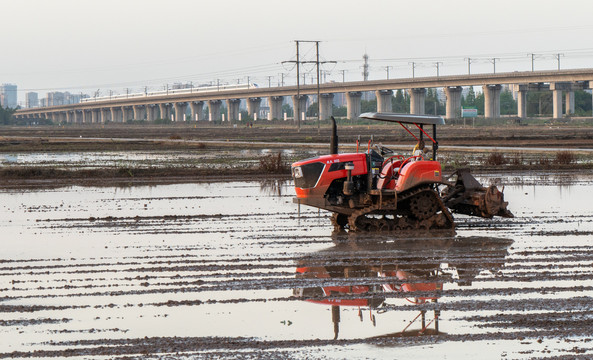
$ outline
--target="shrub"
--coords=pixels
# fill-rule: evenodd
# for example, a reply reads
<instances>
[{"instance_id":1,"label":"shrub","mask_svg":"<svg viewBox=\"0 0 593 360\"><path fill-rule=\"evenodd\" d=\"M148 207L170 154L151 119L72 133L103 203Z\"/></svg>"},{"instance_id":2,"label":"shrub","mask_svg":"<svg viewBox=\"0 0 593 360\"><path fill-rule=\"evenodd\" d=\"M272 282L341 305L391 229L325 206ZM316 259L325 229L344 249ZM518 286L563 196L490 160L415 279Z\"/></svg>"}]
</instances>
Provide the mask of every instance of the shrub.
<instances>
[{"instance_id":1,"label":"shrub","mask_svg":"<svg viewBox=\"0 0 593 360\"><path fill-rule=\"evenodd\" d=\"M270 154L262 157L259 161L260 162L259 166L260 170L266 173L282 173L287 172L287 166L282 158L282 154L279 152L276 154Z\"/></svg>"},{"instance_id":2,"label":"shrub","mask_svg":"<svg viewBox=\"0 0 593 360\"><path fill-rule=\"evenodd\" d=\"M555 164L568 165L572 164L576 162L576 156L573 152L569 151L560 151L556 153L556 157L554 161Z\"/></svg>"},{"instance_id":3,"label":"shrub","mask_svg":"<svg viewBox=\"0 0 593 360\"><path fill-rule=\"evenodd\" d=\"M506 164L507 162L503 154L497 151L493 151L485 160L485 164L487 165L491 165L498 166Z\"/></svg>"}]
</instances>

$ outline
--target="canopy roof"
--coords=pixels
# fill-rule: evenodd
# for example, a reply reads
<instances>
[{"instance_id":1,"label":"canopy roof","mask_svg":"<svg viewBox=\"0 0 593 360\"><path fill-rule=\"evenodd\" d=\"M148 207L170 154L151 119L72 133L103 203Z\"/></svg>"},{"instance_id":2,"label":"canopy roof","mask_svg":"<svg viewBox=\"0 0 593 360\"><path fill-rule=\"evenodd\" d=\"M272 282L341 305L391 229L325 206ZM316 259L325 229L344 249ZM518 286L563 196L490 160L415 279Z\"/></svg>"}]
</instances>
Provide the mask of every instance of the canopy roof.
<instances>
[{"instance_id":1,"label":"canopy roof","mask_svg":"<svg viewBox=\"0 0 593 360\"><path fill-rule=\"evenodd\" d=\"M438 125L444 125L445 123L444 119L440 116L424 115L400 114L396 113L388 113L368 112L360 115L360 119L361 118L380 121L413 124Z\"/></svg>"}]
</instances>

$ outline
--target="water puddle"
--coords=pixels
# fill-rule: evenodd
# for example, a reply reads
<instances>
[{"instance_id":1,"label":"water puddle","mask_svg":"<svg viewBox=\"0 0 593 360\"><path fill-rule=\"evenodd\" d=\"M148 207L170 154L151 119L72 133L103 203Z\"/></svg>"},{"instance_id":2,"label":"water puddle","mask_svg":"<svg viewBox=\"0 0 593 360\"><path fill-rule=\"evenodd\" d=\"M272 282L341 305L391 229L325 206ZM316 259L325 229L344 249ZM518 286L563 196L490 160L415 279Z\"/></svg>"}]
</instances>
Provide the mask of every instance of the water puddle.
<instances>
[{"instance_id":1,"label":"water puddle","mask_svg":"<svg viewBox=\"0 0 593 360\"><path fill-rule=\"evenodd\" d=\"M53 358L69 356L110 358L124 356L148 358L176 357L393 358L522 358L592 356L593 284L593 233L592 176L558 177L526 173L522 176L487 176L478 180L505 185L505 195L516 218L489 221L456 215L458 225L455 234L333 234L328 213L296 205L291 201L294 193L291 183L227 182L124 187L67 187L51 189L0 190L0 219L3 250L0 259L0 357L22 357Z\"/></svg>"}]
</instances>

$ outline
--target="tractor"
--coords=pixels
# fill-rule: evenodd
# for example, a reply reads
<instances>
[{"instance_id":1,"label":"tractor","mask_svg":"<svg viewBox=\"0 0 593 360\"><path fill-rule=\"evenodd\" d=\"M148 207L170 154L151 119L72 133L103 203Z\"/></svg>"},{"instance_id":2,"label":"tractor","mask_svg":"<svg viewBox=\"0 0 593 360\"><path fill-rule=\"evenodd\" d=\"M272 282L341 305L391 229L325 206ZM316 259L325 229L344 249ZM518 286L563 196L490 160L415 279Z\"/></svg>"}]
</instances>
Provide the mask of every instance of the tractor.
<instances>
[{"instance_id":1,"label":"tractor","mask_svg":"<svg viewBox=\"0 0 593 360\"><path fill-rule=\"evenodd\" d=\"M437 160L438 143L437 138L437 125L445 125L444 119L439 116L433 116L387 113L363 113L360 118L398 124L418 142L412 154L408 155L399 154L381 144L373 145L370 140L366 152L359 152L359 140L356 153L338 153L338 139L336 122L332 116L332 133L330 143L330 154L293 163L291 168L296 194L294 202L330 211L332 224L337 228L352 231L390 231L424 229L454 229L455 225L451 212L486 218L495 216L513 217L504 200L504 195L496 186L484 187L471 175L468 169L457 170L448 178L443 177L441 165ZM431 151L424 144L425 140L433 145Z\"/></svg>"}]
</instances>

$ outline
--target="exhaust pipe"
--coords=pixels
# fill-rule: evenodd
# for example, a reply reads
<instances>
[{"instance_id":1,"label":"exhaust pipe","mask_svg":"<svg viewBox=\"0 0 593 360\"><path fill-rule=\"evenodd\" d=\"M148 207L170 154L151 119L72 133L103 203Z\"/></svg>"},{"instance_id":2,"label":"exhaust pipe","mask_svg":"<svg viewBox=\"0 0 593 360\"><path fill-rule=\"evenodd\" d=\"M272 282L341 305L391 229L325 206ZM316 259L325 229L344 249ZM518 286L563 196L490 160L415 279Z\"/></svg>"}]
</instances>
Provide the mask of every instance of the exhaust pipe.
<instances>
[{"instance_id":1,"label":"exhaust pipe","mask_svg":"<svg viewBox=\"0 0 593 360\"><path fill-rule=\"evenodd\" d=\"M332 115L331 117L332 123L332 130L330 142L330 154L338 154L338 144L337 127L335 119Z\"/></svg>"}]
</instances>

